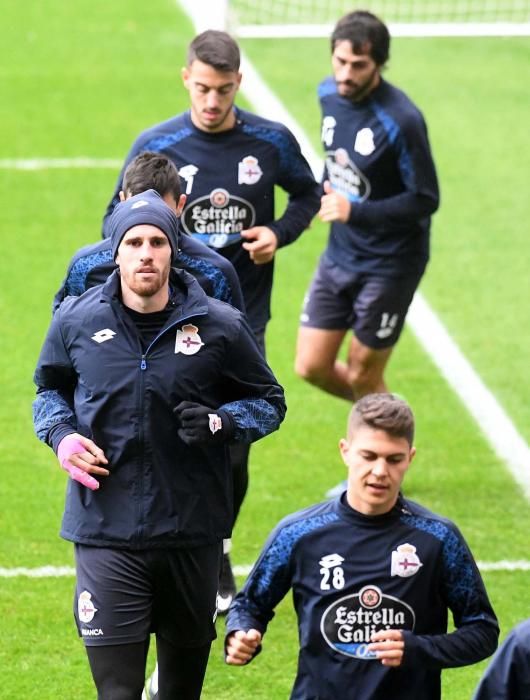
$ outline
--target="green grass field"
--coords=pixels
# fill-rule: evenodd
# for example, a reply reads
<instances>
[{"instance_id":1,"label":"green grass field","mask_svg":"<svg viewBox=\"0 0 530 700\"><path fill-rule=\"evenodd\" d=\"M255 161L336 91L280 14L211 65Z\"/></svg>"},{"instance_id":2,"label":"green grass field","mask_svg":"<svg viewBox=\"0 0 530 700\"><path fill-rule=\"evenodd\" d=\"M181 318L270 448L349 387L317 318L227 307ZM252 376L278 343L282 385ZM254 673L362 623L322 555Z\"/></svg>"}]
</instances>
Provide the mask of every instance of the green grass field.
<instances>
[{"instance_id":1,"label":"green grass field","mask_svg":"<svg viewBox=\"0 0 530 700\"><path fill-rule=\"evenodd\" d=\"M527 370L530 342L527 307L530 296L526 227L528 77L529 39L395 39L387 77L407 91L425 112L441 181L442 206L434 221L433 258L421 290L525 438L530 441L530 376ZM29 2L23 5L7 0L3 9L0 95L1 159L92 157L122 159L139 130L187 108L187 98L178 74L194 29L173 0L152 0L148 12L139 0L120 5L96 0ZM4 254L0 262L3 333L0 367L2 401L0 406L2 483L0 491L0 568L72 565L71 545L57 537L66 479L50 450L36 440L31 425L32 373L50 316L51 300L71 255L79 246L98 239L102 215L118 172L110 168L24 170L0 168ZM468 413L443 380L408 329L393 356L388 378L391 388L408 397L418 417L417 458L407 481L406 495L457 521L479 561L528 560L530 523L529 504ZM296 379L292 369L299 308L307 284L326 239L326 229L316 223L296 244L279 253L268 345L270 363L285 386L289 410L282 430L253 447L250 490L234 536L233 563L244 565L254 561L269 530L285 514L321 499L325 490L345 475L337 449L349 407ZM73 578L0 577L0 669L0 698L87 699L95 696L82 644L76 638L71 613ZM247 669L233 669L222 665L220 640L214 645L203 695L208 700L287 698L296 667L297 634L289 599L281 606L266 638L264 653ZM327 41L266 41L244 42L244 48L259 71L318 146L319 117L314 87L329 70ZM530 571L494 571L483 574L504 634L529 612ZM444 672L444 700L468 699L484 665Z\"/></svg>"}]
</instances>

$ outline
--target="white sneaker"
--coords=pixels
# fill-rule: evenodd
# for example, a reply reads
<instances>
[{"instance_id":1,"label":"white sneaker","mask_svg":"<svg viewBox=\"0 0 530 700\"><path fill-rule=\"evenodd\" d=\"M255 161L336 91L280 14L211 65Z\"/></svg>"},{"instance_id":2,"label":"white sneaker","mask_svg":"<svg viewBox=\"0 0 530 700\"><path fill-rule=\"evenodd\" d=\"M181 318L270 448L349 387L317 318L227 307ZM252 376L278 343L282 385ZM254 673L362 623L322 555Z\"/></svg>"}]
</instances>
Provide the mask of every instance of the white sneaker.
<instances>
[{"instance_id":1,"label":"white sneaker","mask_svg":"<svg viewBox=\"0 0 530 700\"><path fill-rule=\"evenodd\" d=\"M223 557L219 586L217 597L217 612L220 616L226 614L230 606L237 591L229 554L225 553Z\"/></svg>"}]
</instances>

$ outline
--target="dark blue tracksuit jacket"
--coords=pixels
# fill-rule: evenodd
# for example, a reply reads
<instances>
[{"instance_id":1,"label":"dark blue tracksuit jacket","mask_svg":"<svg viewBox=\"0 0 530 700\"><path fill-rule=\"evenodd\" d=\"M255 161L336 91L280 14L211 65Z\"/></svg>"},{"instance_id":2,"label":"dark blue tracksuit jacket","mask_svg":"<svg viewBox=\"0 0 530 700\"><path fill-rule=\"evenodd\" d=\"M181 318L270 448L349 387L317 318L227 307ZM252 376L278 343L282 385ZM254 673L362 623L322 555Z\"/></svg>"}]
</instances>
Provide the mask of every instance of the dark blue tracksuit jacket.
<instances>
[{"instance_id":1,"label":"dark blue tracksuit jacket","mask_svg":"<svg viewBox=\"0 0 530 700\"><path fill-rule=\"evenodd\" d=\"M104 285L94 287L78 298L68 297L56 312L41 352L34 378L39 390L33 407L36 435L56 450L62 437L75 431L94 440L108 458L110 475L100 479L100 488L93 492L71 479L68 484L61 536L80 544L129 548L194 546L214 542L229 536L233 519L231 469L226 446L189 447L179 439L172 409L184 399L229 412L236 426L235 440L252 442L277 429L286 411L282 390L260 352L243 315L229 305L207 297L195 279L185 272L173 270L170 280L174 311L160 333L143 353L137 328L121 305L119 272L114 272Z\"/></svg>"},{"instance_id":2,"label":"dark blue tracksuit jacket","mask_svg":"<svg viewBox=\"0 0 530 700\"><path fill-rule=\"evenodd\" d=\"M355 102L338 94L335 79L328 78L319 85L318 91L322 113L322 141L325 153L324 179L330 181L332 188L346 197L352 205L348 222L333 222L325 255L338 266L354 274L363 273L386 277L422 274L428 260L431 216L439 206L439 187L423 115L403 92L383 79L374 91L361 101Z\"/></svg>"}]
</instances>

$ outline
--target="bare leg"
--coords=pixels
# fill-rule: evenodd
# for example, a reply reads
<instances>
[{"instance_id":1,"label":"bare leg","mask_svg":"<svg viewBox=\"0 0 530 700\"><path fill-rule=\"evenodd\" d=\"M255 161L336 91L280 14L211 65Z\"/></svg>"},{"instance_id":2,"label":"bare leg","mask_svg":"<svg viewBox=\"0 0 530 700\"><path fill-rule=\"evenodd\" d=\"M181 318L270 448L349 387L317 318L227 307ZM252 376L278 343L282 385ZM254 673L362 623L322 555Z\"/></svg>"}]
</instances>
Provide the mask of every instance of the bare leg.
<instances>
[{"instance_id":1,"label":"bare leg","mask_svg":"<svg viewBox=\"0 0 530 700\"><path fill-rule=\"evenodd\" d=\"M351 339L347 363L340 363L356 400L369 393L382 392L388 391L384 378L384 371L393 349L393 347L377 350L371 348L361 343L355 336Z\"/></svg>"},{"instance_id":2,"label":"bare leg","mask_svg":"<svg viewBox=\"0 0 530 700\"><path fill-rule=\"evenodd\" d=\"M350 402L354 400L352 390L347 378L343 364L336 360L343 340L346 334L346 330L326 330L300 326L298 334L295 368L296 373L305 380L331 394Z\"/></svg>"},{"instance_id":3,"label":"bare leg","mask_svg":"<svg viewBox=\"0 0 530 700\"><path fill-rule=\"evenodd\" d=\"M369 393L388 391L383 376L385 368L393 348L374 350L364 345L355 336L351 338L347 362L336 359L347 331L340 330L326 330L307 327L300 327L298 336L295 372L307 381L331 394L352 402Z\"/></svg>"}]
</instances>

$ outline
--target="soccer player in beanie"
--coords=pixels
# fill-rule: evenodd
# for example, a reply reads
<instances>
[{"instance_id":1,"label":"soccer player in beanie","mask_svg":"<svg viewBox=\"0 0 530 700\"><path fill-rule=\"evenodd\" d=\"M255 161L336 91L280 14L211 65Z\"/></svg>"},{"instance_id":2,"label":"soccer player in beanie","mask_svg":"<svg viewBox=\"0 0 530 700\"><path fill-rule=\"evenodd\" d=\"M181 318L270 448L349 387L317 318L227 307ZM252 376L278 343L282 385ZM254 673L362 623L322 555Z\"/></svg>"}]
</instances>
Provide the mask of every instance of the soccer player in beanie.
<instances>
[{"instance_id":1,"label":"soccer player in beanie","mask_svg":"<svg viewBox=\"0 0 530 700\"><path fill-rule=\"evenodd\" d=\"M183 85L189 93L190 110L144 130L134 142L126 159L104 219L103 232L107 236L109 216L119 200L124 169L133 157L145 150L160 152L175 162L184 184L183 191L188 197L180 219L184 230L222 255L233 264L240 279L249 324L261 349L265 354L265 330L269 319L275 255L278 249L295 241L308 226L318 209L320 190L294 136L283 124L269 121L234 105L241 80L239 46L226 32L208 30L196 36L189 45L186 65L182 70ZM248 488L248 445L238 444L230 447L234 481L234 524ZM219 611L225 613L236 589L228 552L226 550L220 584ZM288 205L278 218L275 213L275 188L278 184L288 195Z\"/></svg>"},{"instance_id":2,"label":"soccer player in beanie","mask_svg":"<svg viewBox=\"0 0 530 700\"><path fill-rule=\"evenodd\" d=\"M381 393L364 396L356 403L350 413L346 438L339 440L339 451L348 471L347 490L337 498L310 507L283 519L271 534L243 589L238 593L228 613L225 645L226 663L240 666L251 662L258 652L275 608L291 588L298 622L300 644L297 673L291 695L292 700L305 700L318 697L324 700L383 700L440 699L440 670L475 663L490 655L496 648L499 628L473 557L460 532L452 522L401 496L401 485L416 453L413 443L414 419L409 405L392 394ZM447 633L448 611L452 612L455 630Z\"/></svg>"},{"instance_id":3,"label":"soccer player in beanie","mask_svg":"<svg viewBox=\"0 0 530 700\"><path fill-rule=\"evenodd\" d=\"M64 301L55 313L34 373L38 389L33 408L36 434L56 451L60 464L70 476L60 535L74 544L76 564L75 616L78 632L83 639L99 699L141 697L150 633L155 632L161 697L199 699L211 643L215 636L216 598L223 539L230 534L232 523L231 467L226 448L231 442L256 440L278 428L286 412L283 391L269 369L241 312L206 295L192 275L171 266L178 253L178 217L154 190L147 190L117 205L110 222L111 253L119 266L105 283Z\"/></svg>"}]
</instances>

